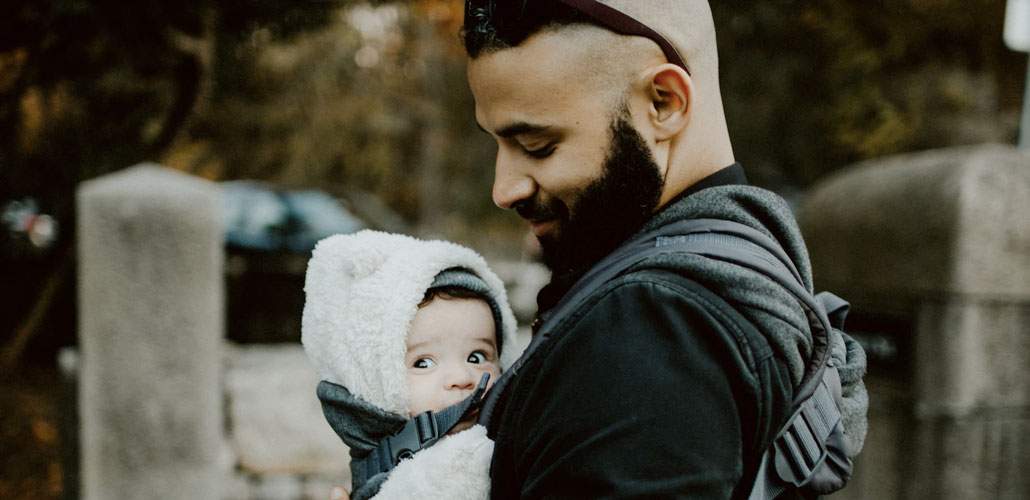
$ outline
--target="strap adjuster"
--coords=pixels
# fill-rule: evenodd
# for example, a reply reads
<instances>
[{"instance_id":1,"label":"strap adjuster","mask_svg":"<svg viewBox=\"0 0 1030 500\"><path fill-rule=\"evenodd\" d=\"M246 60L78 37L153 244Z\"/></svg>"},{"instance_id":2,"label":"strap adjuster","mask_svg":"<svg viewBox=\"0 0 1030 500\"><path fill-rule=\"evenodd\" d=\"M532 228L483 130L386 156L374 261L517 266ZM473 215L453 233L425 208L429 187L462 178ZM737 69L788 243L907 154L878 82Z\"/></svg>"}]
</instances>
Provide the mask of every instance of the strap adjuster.
<instances>
[{"instance_id":1,"label":"strap adjuster","mask_svg":"<svg viewBox=\"0 0 1030 500\"><path fill-rule=\"evenodd\" d=\"M385 439L385 443L388 449L388 454L393 465L397 465L401 460L409 458L422 449L429 446L440 438L440 434L436 420L431 412L427 411L417 415L407 422L400 432Z\"/></svg>"},{"instance_id":2,"label":"strap adjuster","mask_svg":"<svg viewBox=\"0 0 1030 500\"><path fill-rule=\"evenodd\" d=\"M775 452L775 470L780 479L796 487L800 487L807 483L828 455L827 439L840 420L841 415L833 396L824 379L810 398L805 401L789 420L787 425L774 442Z\"/></svg>"}]
</instances>

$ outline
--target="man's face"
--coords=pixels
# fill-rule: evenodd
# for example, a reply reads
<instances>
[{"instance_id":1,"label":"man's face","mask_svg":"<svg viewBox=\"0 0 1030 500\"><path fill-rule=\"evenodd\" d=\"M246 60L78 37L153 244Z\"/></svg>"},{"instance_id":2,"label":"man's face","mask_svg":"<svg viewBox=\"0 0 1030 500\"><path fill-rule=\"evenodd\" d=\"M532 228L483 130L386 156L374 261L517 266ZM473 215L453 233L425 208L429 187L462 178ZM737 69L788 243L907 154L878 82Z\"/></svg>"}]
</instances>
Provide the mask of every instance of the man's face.
<instances>
[{"instance_id":1,"label":"man's face","mask_svg":"<svg viewBox=\"0 0 1030 500\"><path fill-rule=\"evenodd\" d=\"M588 71L576 50L571 50L559 32L540 33L519 46L485 54L469 63L469 82L476 99L477 122L498 141L493 197L497 206L516 210L529 224L543 247L545 262L557 273L579 270L600 258L642 226L657 205L662 189L662 179L644 139L636 132L625 109L619 107L618 91L598 85L596 79L582 77Z\"/></svg>"}]
</instances>

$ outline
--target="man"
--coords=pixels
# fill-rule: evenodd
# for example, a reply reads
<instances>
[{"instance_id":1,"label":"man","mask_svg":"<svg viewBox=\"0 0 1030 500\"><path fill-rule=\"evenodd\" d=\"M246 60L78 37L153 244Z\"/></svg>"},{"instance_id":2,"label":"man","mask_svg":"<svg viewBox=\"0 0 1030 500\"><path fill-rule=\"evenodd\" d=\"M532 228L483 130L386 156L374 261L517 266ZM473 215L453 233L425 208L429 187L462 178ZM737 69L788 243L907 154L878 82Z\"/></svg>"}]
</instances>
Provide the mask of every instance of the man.
<instances>
[{"instance_id":1,"label":"man","mask_svg":"<svg viewBox=\"0 0 1030 500\"><path fill-rule=\"evenodd\" d=\"M735 164L720 95L714 23L706 0L568 0L510 1L468 0L462 35L469 57L468 79L476 101L476 120L498 145L492 198L499 207L514 210L529 222L553 273L552 282L539 293L536 328L583 273L630 237L683 219L718 218L746 224L777 240L794 262L811 291L811 275L804 245L788 206L774 194L748 186L742 167ZM789 416L792 397L811 352L811 336L804 311L792 296L760 275L678 253L649 260L597 289L588 301L558 325L502 392L488 430L497 443L491 468L494 498L587 497L656 497L727 498L748 495L762 453Z\"/></svg>"}]
</instances>

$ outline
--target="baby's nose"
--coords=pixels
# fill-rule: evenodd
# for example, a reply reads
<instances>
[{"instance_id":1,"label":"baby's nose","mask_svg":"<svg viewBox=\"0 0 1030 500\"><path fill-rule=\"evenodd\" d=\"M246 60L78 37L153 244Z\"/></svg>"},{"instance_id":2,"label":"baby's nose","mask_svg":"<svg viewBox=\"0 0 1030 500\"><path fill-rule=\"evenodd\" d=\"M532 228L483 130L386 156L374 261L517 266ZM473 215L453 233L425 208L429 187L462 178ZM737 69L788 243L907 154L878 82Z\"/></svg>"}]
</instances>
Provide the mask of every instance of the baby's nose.
<instances>
[{"instance_id":1,"label":"baby's nose","mask_svg":"<svg viewBox=\"0 0 1030 500\"><path fill-rule=\"evenodd\" d=\"M447 382L448 389L467 390L471 390L475 388L477 381L474 370L467 368L454 368L451 372Z\"/></svg>"}]
</instances>

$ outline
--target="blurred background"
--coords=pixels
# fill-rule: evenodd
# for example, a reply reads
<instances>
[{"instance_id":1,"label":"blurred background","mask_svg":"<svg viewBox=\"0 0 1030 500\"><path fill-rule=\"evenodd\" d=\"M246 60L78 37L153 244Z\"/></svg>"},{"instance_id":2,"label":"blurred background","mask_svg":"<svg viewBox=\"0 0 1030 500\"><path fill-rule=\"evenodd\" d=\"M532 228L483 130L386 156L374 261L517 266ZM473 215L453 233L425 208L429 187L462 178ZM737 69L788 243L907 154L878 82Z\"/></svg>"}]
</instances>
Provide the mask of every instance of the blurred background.
<instances>
[{"instance_id":1,"label":"blurred background","mask_svg":"<svg viewBox=\"0 0 1030 500\"><path fill-rule=\"evenodd\" d=\"M0 498L57 498L77 491L68 458L75 448L60 419L69 406L59 380L58 354L77 345L76 187L81 183L147 161L221 184L224 192L226 336L236 346L298 343L304 267L313 243L325 235L368 227L459 241L481 251L513 281L525 280L523 317L532 313L532 288L547 280L533 264L522 223L490 202L494 142L476 128L459 38L463 4L460 0L378 1L203 0L192 2L85 0L5 0L0 21L0 281ZM1028 58L1003 44L1006 0L791 1L744 0L712 4L719 33L723 91L735 152L755 184L775 190L799 205L813 186L859 161L962 145L1017 142ZM249 471L251 487L260 472Z\"/></svg>"}]
</instances>

